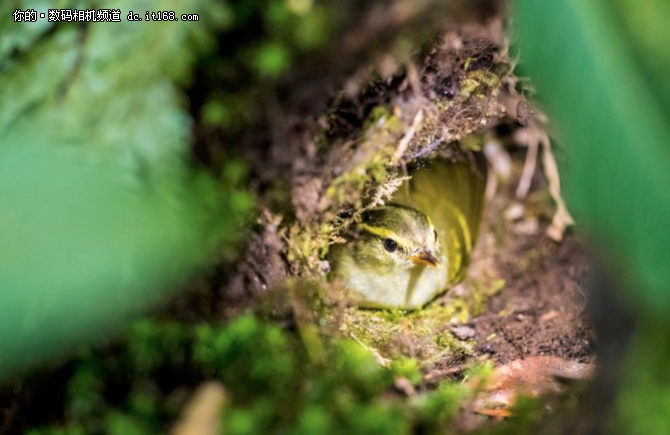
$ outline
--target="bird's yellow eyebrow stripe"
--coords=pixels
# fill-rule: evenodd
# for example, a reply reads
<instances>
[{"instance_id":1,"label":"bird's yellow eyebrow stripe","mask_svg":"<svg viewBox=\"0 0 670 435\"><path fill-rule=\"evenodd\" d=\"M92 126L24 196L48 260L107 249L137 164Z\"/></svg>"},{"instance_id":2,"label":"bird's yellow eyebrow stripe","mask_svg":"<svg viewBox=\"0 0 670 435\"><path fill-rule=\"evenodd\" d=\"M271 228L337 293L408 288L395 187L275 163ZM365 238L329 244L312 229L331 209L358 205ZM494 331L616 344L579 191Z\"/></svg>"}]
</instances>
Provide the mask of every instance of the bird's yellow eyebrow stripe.
<instances>
[{"instance_id":1,"label":"bird's yellow eyebrow stripe","mask_svg":"<svg viewBox=\"0 0 670 435\"><path fill-rule=\"evenodd\" d=\"M369 233L377 236L384 239L389 238L393 239L399 245L405 247L409 246L408 240L385 228L372 226L365 224L359 224L359 228Z\"/></svg>"}]
</instances>

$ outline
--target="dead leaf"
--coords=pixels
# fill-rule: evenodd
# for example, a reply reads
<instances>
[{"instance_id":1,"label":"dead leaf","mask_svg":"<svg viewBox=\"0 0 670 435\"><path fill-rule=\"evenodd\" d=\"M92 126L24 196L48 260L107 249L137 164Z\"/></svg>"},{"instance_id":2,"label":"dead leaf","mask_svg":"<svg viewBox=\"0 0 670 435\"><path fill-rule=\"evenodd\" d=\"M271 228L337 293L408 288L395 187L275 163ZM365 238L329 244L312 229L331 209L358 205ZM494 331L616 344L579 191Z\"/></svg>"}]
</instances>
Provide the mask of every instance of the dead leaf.
<instances>
[{"instance_id":1,"label":"dead leaf","mask_svg":"<svg viewBox=\"0 0 670 435\"><path fill-rule=\"evenodd\" d=\"M546 393L562 391L562 386L556 378L587 379L593 374L594 364L587 364L552 356L536 356L513 361L496 368L484 390L477 398L473 404L473 411L482 414L491 412L496 416L502 415L497 410L509 408L514 405L516 398L520 395L536 397Z\"/></svg>"},{"instance_id":2,"label":"dead leaf","mask_svg":"<svg viewBox=\"0 0 670 435\"><path fill-rule=\"evenodd\" d=\"M521 98L518 102L516 108L516 112L517 118L520 124L524 126L528 125L532 122L535 117L535 111L532 105L525 98Z\"/></svg>"}]
</instances>

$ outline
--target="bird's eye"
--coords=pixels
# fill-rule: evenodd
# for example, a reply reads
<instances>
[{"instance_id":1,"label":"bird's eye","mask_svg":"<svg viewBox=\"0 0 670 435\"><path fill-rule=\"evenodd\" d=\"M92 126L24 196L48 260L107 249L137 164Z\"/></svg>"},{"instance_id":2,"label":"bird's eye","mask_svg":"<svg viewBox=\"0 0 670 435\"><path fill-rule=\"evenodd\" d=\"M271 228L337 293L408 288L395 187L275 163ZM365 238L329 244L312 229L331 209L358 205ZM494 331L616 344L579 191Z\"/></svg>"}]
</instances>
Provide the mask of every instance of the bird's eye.
<instances>
[{"instance_id":1,"label":"bird's eye","mask_svg":"<svg viewBox=\"0 0 670 435\"><path fill-rule=\"evenodd\" d=\"M394 252L396 251L398 247L397 243L393 240L389 238L388 238L384 240L384 248L389 252Z\"/></svg>"},{"instance_id":2,"label":"bird's eye","mask_svg":"<svg viewBox=\"0 0 670 435\"><path fill-rule=\"evenodd\" d=\"M438 240L438 234L436 230L434 230L434 234L435 240Z\"/></svg>"}]
</instances>

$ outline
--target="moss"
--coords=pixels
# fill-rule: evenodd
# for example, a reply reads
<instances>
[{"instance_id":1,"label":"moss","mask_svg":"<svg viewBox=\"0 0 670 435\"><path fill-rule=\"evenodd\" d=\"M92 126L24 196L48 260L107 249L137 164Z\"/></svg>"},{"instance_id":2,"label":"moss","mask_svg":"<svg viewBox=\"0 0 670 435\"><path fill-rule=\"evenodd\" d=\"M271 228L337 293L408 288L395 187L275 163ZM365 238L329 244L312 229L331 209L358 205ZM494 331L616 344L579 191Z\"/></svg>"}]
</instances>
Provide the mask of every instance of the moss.
<instances>
[{"instance_id":1,"label":"moss","mask_svg":"<svg viewBox=\"0 0 670 435\"><path fill-rule=\"evenodd\" d=\"M420 370L418 359L404 357L400 357L392 362L391 369L396 376L402 377L410 381L413 385L417 385L421 382L422 378L422 374Z\"/></svg>"},{"instance_id":2,"label":"moss","mask_svg":"<svg viewBox=\"0 0 670 435\"><path fill-rule=\"evenodd\" d=\"M500 77L492 72L480 70L468 72L462 82L461 89L461 98L466 99L473 97L483 98L489 95L493 92L493 96L497 94L497 89L500 83Z\"/></svg>"},{"instance_id":3,"label":"moss","mask_svg":"<svg viewBox=\"0 0 670 435\"><path fill-rule=\"evenodd\" d=\"M469 278L461 286L457 296L453 295L434 302L419 310L412 311L396 310L369 310L349 308L344 311L340 330L354 337L379 352L383 357L392 359L410 356L420 357L422 361L421 367L425 370L429 369L435 361L443 359L448 363L461 363L472 356L473 352L470 342L458 339L450 332L449 325L467 323L471 318L484 312L490 298L502 291L506 281ZM336 312L332 312L331 318L341 316Z\"/></svg>"},{"instance_id":4,"label":"moss","mask_svg":"<svg viewBox=\"0 0 670 435\"><path fill-rule=\"evenodd\" d=\"M395 149L397 142L409 126L404 123L384 106L378 106L372 109L364 124L364 127L358 142L359 155L355 158L353 167L333 181L326 191L327 196L334 199L338 202L347 202L365 192L371 183L380 183L387 177L391 157Z\"/></svg>"},{"instance_id":5,"label":"moss","mask_svg":"<svg viewBox=\"0 0 670 435\"><path fill-rule=\"evenodd\" d=\"M311 331L322 345L323 358L313 358L303 325L291 331L251 314L244 315L225 325L208 324L187 326L149 320L141 321L132 328L114 354L84 352L75 366L75 374L71 380L67 406L70 411L68 426L39 428L28 433L35 435L73 435L102 433L146 435L162 433L178 419L190 394L183 386L191 388L206 379L218 379L226 386L229 399L223 414L223 432L231 434L267 434L294 433L307 435L353 433L373 434L444 433L463 407L472 401L490 380L493 366L489 363L475 364L466 372L467 383L444 380L435 389L423 390L422 381L431 353L445 361L445 352L462 363L472 356L467 344L457 340L443 327L454 312L447 306L437 306L412 312L347 309L343 325L344 335L322 326L321 314L334 311L331 307L308 305L315 315ZM537 401L519 401L517 417L487 433L528 433L537 423ZM354 329L361 334L360 340L373 339L382 348L381 337L385 337L389 349L398 344L397 338L422 346L411 351L395 346L389 366L381 365L377 356L355 339L347 337ZM408 398L396 391L397 378L405 378L421 392ZM323 288L316 282L304 291L308 301ZM174 343L180 343L182 355L172 360ZM296 283L291 291L300 292L304 287ZM365 337L364 329L376 325ZM145 362L135 367L136 362L144 358ZM119 385L132 385L126 390Z\"/></svg>"},{"instance_id":6,"label":"moss","mask_svg":"<svg viewBox=\"0 0 670 435\"><path fill-rule=\"evenodd\" d=\"M409 126L405 125L396 115L383 106L377 106L372 109L364 124L364 128L356 142L356 153L350 160L346 171L333 179L324 192L325 199L322 216L325 220L316 220L309 222L293 222L285 231L287 246L287 258L297 275L306 276L320 272L320 260L324 258L330 245L337 240L341 231L357 220L366 207L378 206L391 196L399 184L395 182L396 178L396 171L390 167L391 159L401 137ZM345 217L338 213L345 204L349 212Z\"/></svg>"},{"instance_id":7,"label":"moss","mask_svg":"<svg viewBox=\"0 0 670 435\"><path fill-rule=\"evenodd\" d=\"M314 237L315 230L311 229L313 227L306 227L295 222L288 230L286 234L287 246L287 260L294 266L294 270L315 270L319 258L318 254L324 248L325 242L321 237Z\"/></svg>"},{"instance_id":8,"label":"moss","mask_svg":"<svg viewBox=\"0 0 670 435\"><path fill-rule=\"evenodd\" d=\"M402 377L417 385L422 379L420 363L416 358L397 357L388 368L379 364L374 354L354 340L338 335L318 336L329 344L324 347L325 357L322 361L313 361L302 334L292 333L248 313L226 325L179 326L146 320L135 325L114 356L87 352L82 354L72 379L67 407L72 411L69 426L37 429L32 434L76 435L84 433L162 434L166 422L172 425L185 405L182 380L157 384L163 373L179 373L187 379L219 379L227 388L230 400L224 415L225 434L294 433L313 434L318 433L407 433L418 427L437 427L456 413L461 387L440 389L410 404L405 397L392 393L396 377ZM169 359L174 351L168 344L174 342L176 336L183 345L187 361ZM134 370L135 362L146 357L146 361L138 370ZM132 388L125 390L117 387L123 379Z\"/></svg>"},{"instance_id":9,"label":"moss","mask_svg":"<svg viewBox=\"0 0 670 435\"><path fill-rule=\"evenodd\" d=\"M425 371L430 369L436 361L460 362L472 356L473 352L468 343L456 339L447 328L455 319L462 319L463 307L460 300L455 300L453 304L443 306L433 304L421 310L407 312L400 310L389 310L375 311L350 308L345 311L340 330L352 336L379 352L384 357L395 361L412 356L420 359L419 367Z\"/></svg>"},{"instance_id":10,"label":"moss","mask_svg":"<svg viewBox=\"0 0 670 435\"><path fill-rule=\"evenodd\" d=\"M385 130L389 132L398 131L402 130L404 126L400 120L385 106L376 106L371 111L364 123L363 129L366 134L376 130L382 131Z\"/></svg>"},{"instance_id":11,"label":"moss","mask_svg":"<svg viewBox=\"0 0 670 435\"><path fill-rule=\"evenodd\" d=\"M467 281L469 291L466 297L469 314L476 317L486 311L488 302L490 298L500 293L503 289L505 285L505 279L475 279L469 278Z\"/></svg>"}]
</instances>

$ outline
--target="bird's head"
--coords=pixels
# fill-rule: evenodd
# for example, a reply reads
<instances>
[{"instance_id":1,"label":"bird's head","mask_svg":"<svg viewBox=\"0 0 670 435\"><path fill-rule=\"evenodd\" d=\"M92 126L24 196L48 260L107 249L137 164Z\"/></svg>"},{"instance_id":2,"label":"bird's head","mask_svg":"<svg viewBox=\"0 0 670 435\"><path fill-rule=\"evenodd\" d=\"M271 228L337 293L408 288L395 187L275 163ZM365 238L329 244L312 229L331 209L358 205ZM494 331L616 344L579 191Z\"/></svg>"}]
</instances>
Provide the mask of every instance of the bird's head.
<instances>
[{"instance_id":1,"label":"bird's head","mask_svg":"<svg viewBox=\"0 0 670 435\"><path fill-rule=\"evenodd\" d=\"M362 235L359 244L359 262L365 262L372 268L398 268L407 269L417 266L438 267L440 250L437 233L430 219L423 213L413 208L392 204L386 206L370 210L364 213L362 222L357 226Z\"/></svg>"}]
</instances>

